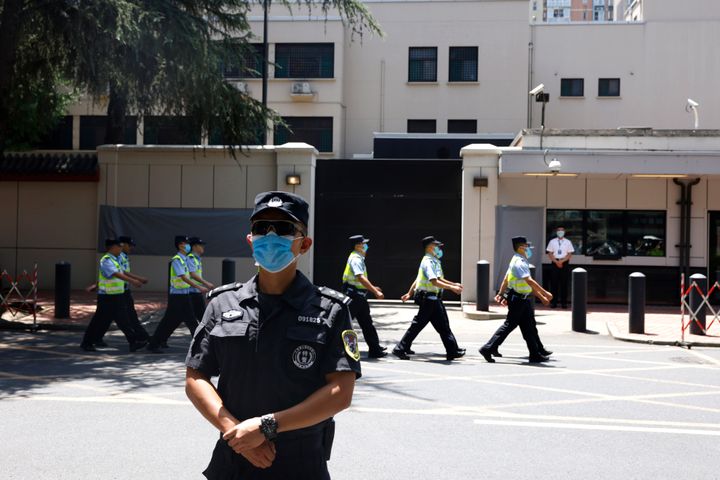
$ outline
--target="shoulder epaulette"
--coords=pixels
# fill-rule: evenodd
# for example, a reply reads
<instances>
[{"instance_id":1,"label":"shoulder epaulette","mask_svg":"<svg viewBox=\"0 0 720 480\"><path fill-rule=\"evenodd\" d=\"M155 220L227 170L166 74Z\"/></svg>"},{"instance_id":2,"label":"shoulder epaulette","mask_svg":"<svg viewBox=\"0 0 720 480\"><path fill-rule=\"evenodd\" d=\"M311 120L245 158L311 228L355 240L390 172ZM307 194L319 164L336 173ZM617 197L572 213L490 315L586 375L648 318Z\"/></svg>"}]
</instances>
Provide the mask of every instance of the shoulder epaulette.
<instances>
[{"instance_id":1,"label":"shoulder epaulette","mask_svg":"<svg viewBox=\"0 0 720 480\"><path fill-rule=\"evenodd\" d=\"M343 304L347 305L350 303L351 299L347 296L335 290L325 287L321 286L317 288L320 294L337 302L343 303Z\"/></svg>"},{"instance_id":2,"label":"shoulder epaulette","mask_svg":"<svg viewBox=\"0 0 720 480\"><path fill-rule=\"evenodd\" d=\"M215 297L224 292L235 290L241 288L243 284L239 282L235 282L237 283L232 283L220 286L213 289L207 293L207 299L211 299Z\"/></svg>"}]
</instances>

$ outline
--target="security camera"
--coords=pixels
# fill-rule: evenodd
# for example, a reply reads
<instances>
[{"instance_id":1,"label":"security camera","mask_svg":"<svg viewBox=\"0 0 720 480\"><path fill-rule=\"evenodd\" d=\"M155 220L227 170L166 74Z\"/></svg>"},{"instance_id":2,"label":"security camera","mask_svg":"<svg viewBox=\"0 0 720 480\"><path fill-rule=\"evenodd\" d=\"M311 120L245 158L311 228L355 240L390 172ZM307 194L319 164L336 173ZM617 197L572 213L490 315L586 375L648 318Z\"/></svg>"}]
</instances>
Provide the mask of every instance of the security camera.
<instances>
[{"instance_id":1,"label":"security camera","mask_svg":"<svg viewBox=\"0 0 720 480\"><path fill-rule=\"evenodd\" d=\"M536 95L544 91L544 84L541 83L531 90L529 91L529 95Z\"/></svg>"},{"instance_id":2,"label":"security camera","mask_svg":"<svg viewBox=\"0 0 720 480\"><path fill-rule=\"evenodd\" d=\"M689 98L687 100L687 107L690 108L695 108L699 107L699 103Z\"/></svg>"},{"instance_id":3,"label":"security camera","mask_svg":"<svg viewBox=\"0 0 720 480\"><path fill-rule=\"evenodd\" d=\"M557 158L553 158L548 164L548 166L549 170L553 173L559 173L562 167L561 163Z\"/></svg>"},{"instance_id":4,"label":"security camera","mask_svg":"<svg viewBox=\"0 0 720 480\"><path fill-rule=\"evenodd\" d=\"M689 98L688 97L687 102L685 109L688 112L692 111L694 118L694 128L696 131L699 127L699 120L698 111L699 103Z\"/></svg>"}]
</instances>

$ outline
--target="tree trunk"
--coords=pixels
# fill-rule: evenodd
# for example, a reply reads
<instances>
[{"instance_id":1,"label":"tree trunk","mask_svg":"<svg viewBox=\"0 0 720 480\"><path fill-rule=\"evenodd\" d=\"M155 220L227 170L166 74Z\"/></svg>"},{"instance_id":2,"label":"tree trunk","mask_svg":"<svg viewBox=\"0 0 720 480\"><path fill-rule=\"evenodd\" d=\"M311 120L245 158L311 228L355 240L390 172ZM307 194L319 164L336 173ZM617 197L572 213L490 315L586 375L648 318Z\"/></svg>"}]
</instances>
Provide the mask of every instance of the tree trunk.
<instances>
[{"instance_id":1,"label":"tree trunk","mask_svg":"<svg viewBox=\"0 0 720 480\"><path fill-rule=\"evenodd\" d=\"M8 132L7 128L10 121L9 114L9 98L14 80L15 66L17 55L17 48L20 42L21 24L23 0L5 0L0 18L0 71L0 153L3 152Z\"/></svg>"},{"instance_id":2,"label":"tree trunk","mask_svg":"<svg viewBox=\"0 0 720 480\"><path fill-rule=\"evenodd\" d=\"M124 92L115 85L111 85L110 88L107 115L106 133L105 140L105 144L120 144L124 143L127 106L127 98Z\"/></svg>"}]
</instances>

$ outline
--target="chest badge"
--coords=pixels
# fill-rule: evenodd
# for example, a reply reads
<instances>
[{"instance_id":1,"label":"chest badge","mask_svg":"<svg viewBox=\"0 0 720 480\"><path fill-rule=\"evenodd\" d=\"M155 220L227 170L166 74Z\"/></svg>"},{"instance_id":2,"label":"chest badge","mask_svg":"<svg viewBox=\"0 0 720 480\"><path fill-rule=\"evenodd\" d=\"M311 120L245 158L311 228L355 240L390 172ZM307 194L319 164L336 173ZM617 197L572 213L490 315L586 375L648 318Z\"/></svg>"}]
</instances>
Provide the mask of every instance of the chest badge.
<instances>
[{"instance_id":1,"label":"chest badge","mask_svg":"<svg viewBox=\"0 0 720 480\"><path fill-rule=\"evenodd\" d=\"M310 368L315 362L317 358L317 354L314 348L308 345L301 345L294 350L292 355L292 359L295 366L299 368L304 370Z\"/></svg>"},{"instance_id":2,"label":"chest badge","mask_svg":"<svg viewBox=\"0 0 720 480\"><path fill-rule=\"evenodd\" d=\"M228 320L228 321L237 319L243 316L243 312L242 311L234 310L230 310L222 313L222 319L224 320Z\"/></svg>"},{"instance_id":3,"label":"chest badge","mask_svg":"<svg viewBox=\"0 0 720 480\"><path fill-rule=\"evenodd\" d=\"M360 357L360 354L357 334L352 330L346 330L342 332L342 338L345 350L348 355L356 361L359 361Z\"/></svg>"}]
</instances>

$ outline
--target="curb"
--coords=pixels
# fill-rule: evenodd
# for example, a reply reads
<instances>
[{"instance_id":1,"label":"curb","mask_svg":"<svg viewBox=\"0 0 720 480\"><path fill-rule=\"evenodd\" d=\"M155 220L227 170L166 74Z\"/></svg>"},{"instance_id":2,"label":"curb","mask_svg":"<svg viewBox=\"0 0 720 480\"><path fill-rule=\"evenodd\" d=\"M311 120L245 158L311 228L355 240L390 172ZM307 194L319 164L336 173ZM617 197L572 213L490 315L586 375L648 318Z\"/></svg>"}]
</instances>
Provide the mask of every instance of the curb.
<instances>
[{"instance_id":1,"label":"curb","mask_svg":"<svg viewBox=\"0 0 720 480\"><path fill-rule=\"evenodd\" d=\"M627 334L620 333L616 326L611 322L606 322L607 329L610 336L617 340L632 343L666 346L690 347L703 347L720 348L720 344L716 343L697 341L687 341L683 342L678 340L660 340L631 337Z\"/></svg>"},{"instance_id":2,"label":"curb","mask_svg":"<svg viewBox=\"0 0 720 480\"><path fill-rule=\"evenodd\" d=\"M464 305L462 309L463 314L465 318L472 320L482 321L502 319L506 318L507 315L504 313L489 311L479 311L475 309L475 305L473 304L471 305Z\"/></svg>"}]
</instances>

